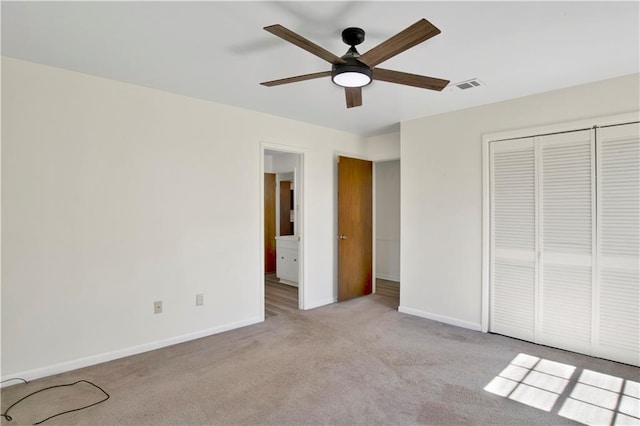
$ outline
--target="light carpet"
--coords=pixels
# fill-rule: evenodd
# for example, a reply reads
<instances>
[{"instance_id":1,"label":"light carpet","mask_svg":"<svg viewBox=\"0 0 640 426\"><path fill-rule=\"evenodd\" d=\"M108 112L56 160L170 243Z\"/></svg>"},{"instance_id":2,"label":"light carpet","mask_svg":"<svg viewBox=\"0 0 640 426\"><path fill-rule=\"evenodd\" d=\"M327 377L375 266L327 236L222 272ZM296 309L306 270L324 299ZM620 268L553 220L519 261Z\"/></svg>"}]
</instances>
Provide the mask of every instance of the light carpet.
<instances>
[{"instance_id":1,"label":"light carpet","mask_svg":"<svg viewBox=\"0 0 640 426\"><path fill-rule=\"evenodd\" d=\"M2 389L2 410L23 395L46 386L84 379L96 383L112 396L108 401L91 408L52 419L44 424L126 425L191 424L241 425L246 424L313 425L379 424L392 425L419 424L501 424L576 424L571 420L559 415L584 371L592 371L632 383L640 378L640 368L537 345L501 336L472 331L400 313L394 309L395 300L381 295L372 295L308 311L292 311L269 318L266 322L138 355ZM483 390L521 354L576 368L548 411ZM27 424L61 409L60 396L53 394L22 403L12 410L13 422L2 420L2 424ZM619 419L623 418L617 407L610 411ZM100 396L88 394L87 401Z\"/></svg>"}]
</instances>

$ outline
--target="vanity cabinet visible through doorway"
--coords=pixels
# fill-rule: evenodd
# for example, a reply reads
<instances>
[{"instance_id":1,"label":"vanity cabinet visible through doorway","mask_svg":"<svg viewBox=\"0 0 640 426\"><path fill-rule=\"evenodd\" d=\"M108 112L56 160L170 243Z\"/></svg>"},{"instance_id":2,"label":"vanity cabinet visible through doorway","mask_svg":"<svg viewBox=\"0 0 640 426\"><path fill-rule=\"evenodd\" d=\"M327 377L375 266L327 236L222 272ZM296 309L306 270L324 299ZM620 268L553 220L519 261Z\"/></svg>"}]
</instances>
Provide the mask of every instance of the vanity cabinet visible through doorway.
<instances>
[{"instance_id":1,"label":"vanity cabinet visible through doorway","mask_svg":"<svg viewBox=\"0 0 640 426\"><path fill-rule=\"evenodd\" d=\"M298 248L299 238L296 236L276 236L276 275L280 280L281 283L298 287Z\"/></svg>"}]
</instances>

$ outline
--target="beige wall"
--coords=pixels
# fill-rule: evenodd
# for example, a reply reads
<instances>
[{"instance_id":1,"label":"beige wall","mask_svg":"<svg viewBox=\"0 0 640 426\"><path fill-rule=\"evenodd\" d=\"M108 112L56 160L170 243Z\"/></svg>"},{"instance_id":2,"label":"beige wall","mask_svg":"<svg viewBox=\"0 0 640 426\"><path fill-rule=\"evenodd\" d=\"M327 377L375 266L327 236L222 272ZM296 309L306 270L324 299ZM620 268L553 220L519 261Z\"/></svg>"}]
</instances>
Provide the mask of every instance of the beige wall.
<instances>
[{"instance_id":1,"label":"beige wall","mask_svg":"<svg viewBox=\"0 0 640 426\"><path fill-rule=\"evenodd\" d=\"M401 204L401 273L402 279L400 309L405 312L480 330L481 318L482 233L482 134L636 111L640 108L640 76L636 74L608 80L511 100L499 103L424 118L401 123L401 179L402 183Z\"/></svg>"},{"instance_id":2,"label":"beige wall","mask_svg":"<svg viewBox=\"0 0 640 426\"><path fill-rule=\"evenodd\" d=\"M383 161L399 159L400 157L400 132L393 132L393 133L371 136L366 139L367 143L367 156L370 161Z\"/></svg>"},{"instance_id":3,"label":"beige wall","mask_svg":"<svg viewBox=\"0 0 640 426\"><path fill-rule=\"evenodd\" d=\"M335 297L334 220L335 182L335 153L366 156L364 139L350 134L280 118L4 57L2 68L2 377L19 375L27 379L50 374L260 321L262 274L260 223L260 142L292 146L304 152L306 181L305 292L307 307L331 303ZM153 315L153 301L162 299L165 313ZM195 293L204 293L205 306L195 307Z\"/></svg>"}]
</instances>

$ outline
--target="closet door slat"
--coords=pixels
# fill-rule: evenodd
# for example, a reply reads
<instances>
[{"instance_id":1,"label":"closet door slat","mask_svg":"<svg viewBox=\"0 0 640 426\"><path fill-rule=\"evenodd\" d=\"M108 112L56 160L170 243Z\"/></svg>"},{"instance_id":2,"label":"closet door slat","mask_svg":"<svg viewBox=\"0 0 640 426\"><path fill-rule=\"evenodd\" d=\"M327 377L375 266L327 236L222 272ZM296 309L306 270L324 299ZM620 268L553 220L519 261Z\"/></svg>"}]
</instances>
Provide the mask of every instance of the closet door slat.
<instances>
[{"instance_id":1,"label":"closet door slat","mask_svg":"<svg viewBox=\"0 0 640 426\"><path fill-rule=\"evenodd\" d=\"M597 289L598 325L595 334L594 351L596 355L640 366L640 181L640 125L636 123L598 129L597 138L598 172L598 278Z\"/></svg>"},{"instance_id":2,"label":"closet door slat","mask_svg":"<svg viewBox=\"0 0 640 426\"><path fill-rule=\"evenodd\" d=\"M517 141L493 142L490 147L491 213L491 304L490 331L527 340L534 339L535 319L536 242L535 237L535 163L534 140L531 138Z\"/></svg>"},{"instance_id":3,"label":"closet door slat","mask_svg":"<svg viewBox=\"0 0 640 426\"><path fill-rule=\"evenodd\" d=\"M539 270L539 324L538 342L584 353L590 353L592 328L593 242L594 225L592 216L595 197L594 144L594 131L586 130L539 137L540 152L539 171L540 194L539 211L541 252Z\"/></svg>"}]
</instances>

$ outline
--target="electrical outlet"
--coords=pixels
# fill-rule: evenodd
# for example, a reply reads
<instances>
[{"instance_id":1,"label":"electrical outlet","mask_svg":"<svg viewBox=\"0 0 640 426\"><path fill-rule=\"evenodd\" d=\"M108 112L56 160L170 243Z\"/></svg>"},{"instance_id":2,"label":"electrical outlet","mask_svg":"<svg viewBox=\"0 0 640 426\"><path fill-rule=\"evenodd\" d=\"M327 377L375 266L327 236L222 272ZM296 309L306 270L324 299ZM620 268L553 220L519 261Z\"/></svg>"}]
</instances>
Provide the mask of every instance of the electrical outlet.
<instances>
[{"instance_id":1,"label":"electrical outlet","mask_svg":"<svg viewBox=\"0 0 640 426\"><path fill-rule=\"evenodd\" d=\"M154 314L158 314L162 313L162 301L155 301L154 304Z\"/></svg>"},{"instance_id":2,"label":"electrical outlet","mask_svg":"<svg viewBox=\"0 0 640 426\"><path fill-rule=\"evenodd\" d=\"M196 306L200 306L204 304L204 295L202 294L197 294L196 297Z\"/></svg>"}]
</instances>

